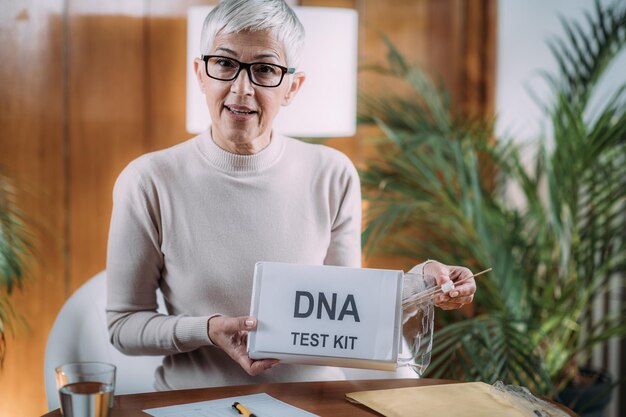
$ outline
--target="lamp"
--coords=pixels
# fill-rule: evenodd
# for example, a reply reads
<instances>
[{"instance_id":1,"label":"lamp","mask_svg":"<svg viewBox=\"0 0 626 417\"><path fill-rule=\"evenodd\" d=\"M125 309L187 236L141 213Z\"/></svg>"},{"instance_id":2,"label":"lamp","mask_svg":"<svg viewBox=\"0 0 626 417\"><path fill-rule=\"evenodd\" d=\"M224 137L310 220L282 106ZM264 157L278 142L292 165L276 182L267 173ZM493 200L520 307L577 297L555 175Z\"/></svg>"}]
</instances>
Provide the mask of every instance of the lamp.
<instances>
[{"instance_id":1,"label":"lamp","mask_svg":"<svg viewBox=\"0 0 626 417\"><path fill-rule=\"evenodd\" d=\"M305 29L306 37L298 70L306 73L306 79L294 101L288 106L282 108L274 122L274 129L284 134L299 137L332 137L353 136L356 130L356 86L358 19L356 10L339 8L305 7L292 6ZM193 59L200 56L200 39L203 21L213 6L200 6L188 8L187 51L187 89L186 128L189 133L199 133L207 129L210 123L210 118L204 97L199 88L193 69Z\"/></svg>"}]
</instances>

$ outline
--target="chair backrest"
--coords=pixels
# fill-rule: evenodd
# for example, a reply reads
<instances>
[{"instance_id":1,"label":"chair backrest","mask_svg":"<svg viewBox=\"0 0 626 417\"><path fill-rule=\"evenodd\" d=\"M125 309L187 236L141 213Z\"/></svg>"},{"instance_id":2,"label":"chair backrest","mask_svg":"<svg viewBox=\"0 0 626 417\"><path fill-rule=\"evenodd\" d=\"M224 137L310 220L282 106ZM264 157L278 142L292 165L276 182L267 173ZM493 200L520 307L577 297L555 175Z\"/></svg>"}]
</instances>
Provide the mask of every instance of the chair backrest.
<instances>
[{"instance_id":1,"label":"chair backrest","mask_svg":"<svg viewBox=\"0 0 626 417\"><path fill-rule=\"evenodd\" d=\"M115 394L128 394L153 391L154 374L157 367L161 365L162 356L128 356L121 353L110 343L106 319L106 272L102 271L82 285L67 301L59 313L48 337L45 354L44 375L47 399L49 409L59 408L58 397L55 385L55 367L65 363L81 361L95 361L112 363L117 366ZM159 290L158 295L159 312L166 313L162 296Z\"/></svg>"}]
</instances>

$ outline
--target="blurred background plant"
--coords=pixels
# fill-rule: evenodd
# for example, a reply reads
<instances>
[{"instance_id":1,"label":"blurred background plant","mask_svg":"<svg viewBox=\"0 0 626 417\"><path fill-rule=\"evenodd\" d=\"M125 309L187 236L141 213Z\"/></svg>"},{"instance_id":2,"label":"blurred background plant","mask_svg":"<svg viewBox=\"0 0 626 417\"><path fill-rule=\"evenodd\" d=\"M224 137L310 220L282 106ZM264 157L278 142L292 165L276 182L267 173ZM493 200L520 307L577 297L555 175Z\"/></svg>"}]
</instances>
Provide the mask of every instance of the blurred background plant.
<instances>
[{"instance_id":1,"label":"blurred background plant","mask_svg":"<svg viewBox=\"0 0 626 417\"><path fill-rule=\"evenodd\" d=\"M362 167L361 176L367 207L363 242L367 254L390 253L416 259L434 258L444 263L466 265L477 271L493 266L495 271L477 280L479 289L471 318L460 312L438 312L443 327L435 333L433 360L425 376L493 382L497 380L528 387L536 394L554 396L572 381L580 378L579 368L586 363L593 349L610 339L626 337L625 309L587 328L591 302L611 290L610 284L615 275L623 288L626 265L626 82L615 86L612 95L591 106L590 99L607 66L626 44L626 4L616 2L603 8L597 1L594 12L587 14L586 23L562 20L566 36L552 41L550 47L559 65L558 74L544 74L552 93L551 100L539 104L551 120L551 135L523 148L510 140L493 138L493 120L460 114L453 106L444 87L431 81L418 67L409 64L389 42L388 66L368 69L405 81L407 89L402 96L362 97L361 123L376 124L384 135L375 139L377 157Z\"/></svg>"},{"instance_id":2,"label":"blurred background plant","mask_svg":"<svg viewBox=\"0 0 626 417\"><path fill-rule=\"evenodd\" d=\"M30 234L27 227L24 215L18 207L17 198L18 192L13 182L0 170L0 369L2 366L6 351L6 335L14 330L16 324L24 321L11 305L11 296L15 289L21 289L26 276L26 266L32 254L32 247L30 241Z\"/></svg>"}]
</instances>

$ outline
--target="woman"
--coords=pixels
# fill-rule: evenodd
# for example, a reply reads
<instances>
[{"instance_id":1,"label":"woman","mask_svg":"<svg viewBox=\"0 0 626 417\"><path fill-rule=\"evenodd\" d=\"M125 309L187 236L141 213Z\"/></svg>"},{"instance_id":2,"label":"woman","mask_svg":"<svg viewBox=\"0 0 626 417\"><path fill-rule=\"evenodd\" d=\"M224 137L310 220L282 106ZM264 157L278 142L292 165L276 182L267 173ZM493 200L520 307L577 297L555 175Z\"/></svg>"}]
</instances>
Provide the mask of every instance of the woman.
<instances>
[{"instance_id":1,"label":"woman","mask_svg":"<svg viewBox=\"0 0 626 417\"><path fill-rule=\"evenodd\" d=\"M194 61L199 86L204 94L213 124L207 132L171 148L142 156L127 166L116 181L107 257L108 293L107 313L112 343L126 355L167 355L156 373L156 388L162 390L194 387L296 380L341 379L340 369L278 364L274 359L253 361L246 355L246 333L256 327L256 318L244 316L249 308L254 266L257 261L276 261L309 264L360 266L361 201L358 174L347 156L324 146L305 144L272 131L272 123L279 110L293 100L305 80L304 73L294 71L305 35L300 22L283 0L226 0L213 9L204 22L201 42L203 55ZM442 308L454 308L471 301L475 287L473 281L458 288L457 297L437 300ZM434 262L426 266L442 280L471 273L466 268L446 267ZM169 315L157 315L155 290L162 289Z\"/></svg>"}]
</instances>

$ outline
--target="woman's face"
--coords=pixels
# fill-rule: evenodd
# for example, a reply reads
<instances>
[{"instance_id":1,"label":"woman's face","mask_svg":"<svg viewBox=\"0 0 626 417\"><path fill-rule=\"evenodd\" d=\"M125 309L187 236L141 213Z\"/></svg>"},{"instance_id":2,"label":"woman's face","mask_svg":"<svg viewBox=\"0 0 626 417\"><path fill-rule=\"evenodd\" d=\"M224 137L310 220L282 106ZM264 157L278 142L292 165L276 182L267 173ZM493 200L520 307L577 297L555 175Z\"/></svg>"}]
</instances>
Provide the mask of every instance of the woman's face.
<instances>
[{"instance_id":1,"label":"woman's face","mask_svg":"<svg viewBox=\"0 0 626 417\"><path fill-rule=\"evenodd\" d=\"M249 154L258 152L270 143L272 124L281 106L289 105L304 80L304 73L297 73L293 75L286 74L278 87L262 87L254 84L250 81L247 71L241 70L236 79L231 81L216 80L207 76L204 62L196 58L195 63L196 73L207 104L212 121L212 136L217 145L226 150L234 153ZM249 31L216 36L209 55L219 55L235 59L243 63L260 62L287 66L283 48L268 31L248 32Z\"/></svg>"}]
</instances>

